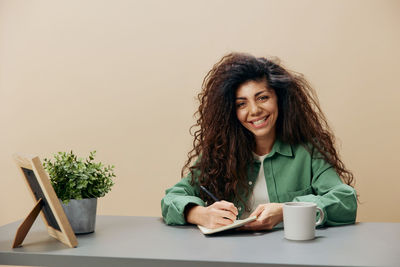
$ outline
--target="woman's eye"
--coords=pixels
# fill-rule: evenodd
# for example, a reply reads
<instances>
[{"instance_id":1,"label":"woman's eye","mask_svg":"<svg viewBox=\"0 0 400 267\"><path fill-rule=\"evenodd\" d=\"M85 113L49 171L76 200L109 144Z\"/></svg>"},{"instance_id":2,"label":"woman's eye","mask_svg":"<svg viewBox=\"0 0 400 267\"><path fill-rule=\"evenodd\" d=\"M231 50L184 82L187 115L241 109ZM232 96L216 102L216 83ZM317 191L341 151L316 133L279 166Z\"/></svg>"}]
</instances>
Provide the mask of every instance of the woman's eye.
<instances>
[{"instance_id":1,"label":"woman's eye","mask_svg":"<svg viewBox=\"0 0 400 267\"><path fill-rule=\"evenodd\" d=\"M241 102L243 103L236 103L236 107L239 108L243 107L245 104L246 103Z\"/></svg>"},{"instance_id":2,"label":"woman's eye","mask_svg":"<svg viewBox=\"0 0 400 267\"><path fill-rule=\"evenodd\" d=\"M263 95L265 96L261 96L260 95L259 100L265 100L269 99L269 96Z\"/></svg>"}]
</instances>

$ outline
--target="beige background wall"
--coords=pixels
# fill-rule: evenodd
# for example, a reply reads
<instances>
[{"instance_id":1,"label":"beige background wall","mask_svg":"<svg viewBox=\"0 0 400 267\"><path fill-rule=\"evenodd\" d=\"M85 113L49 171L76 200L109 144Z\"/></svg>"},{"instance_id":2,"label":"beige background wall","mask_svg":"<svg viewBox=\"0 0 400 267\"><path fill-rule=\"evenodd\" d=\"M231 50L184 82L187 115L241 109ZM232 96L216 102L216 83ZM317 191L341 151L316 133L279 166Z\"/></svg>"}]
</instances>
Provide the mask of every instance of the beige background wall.
<instances>
[{"instance_id":1,"label":"beige background wall","mask_svg":"<svg viewBox=\"0 0 400 267\"><path fill-rule=\"evenodd\" d=\"M230 51L244 51L260 56L279 56L286 66L305 74L317 90L321 104L338 138L340 151L348 167L354 172L361 201L357 221L400 222L399 166L400 136L399 78L400 74L400 1L394 1L217 1L80 1L34 1L2 0L0 7L0 225L20 219L34 206L31 197L11 158L14 152L34 153L44 158L55 152L73 150L83 157L96 148L99 160L115 165L117 175L113 191L99 201L98 214L160 216L160 201L166 188L177 182L192 140L187 130L195 122L192 116L196 107L195 97L199 90L204 75L219 58Z\"/></svg>"}]
</instances>

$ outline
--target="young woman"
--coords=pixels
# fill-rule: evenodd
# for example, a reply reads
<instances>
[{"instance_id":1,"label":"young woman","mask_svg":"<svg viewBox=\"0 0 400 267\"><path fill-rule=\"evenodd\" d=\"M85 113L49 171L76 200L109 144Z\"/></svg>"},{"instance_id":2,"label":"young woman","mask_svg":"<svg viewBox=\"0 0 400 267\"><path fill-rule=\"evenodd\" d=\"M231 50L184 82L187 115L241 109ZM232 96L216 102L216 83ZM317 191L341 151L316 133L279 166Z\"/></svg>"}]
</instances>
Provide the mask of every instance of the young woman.
<instances>
[{"instance_id":1,"label":"young woman","mask_svg":"<svg viewBox=\"0 0 400 267\"><path fill-rule=\"evenodd\" d=\"M314 92L302 75L288 71L275 61L240 53L233 53L225 56L214 66L204 79L202 91L198 96L200 103L198 110L197 130L194 134L194 146L188 155L188 159L182 170L182 176L187 169L188 175L167 191L161 203L163 217L166 223L176 225L188 223L198 224L210 228L214 228L230 224L236 219L256 215L257 220L243 227L248 230L256 230L271 229L283 220L282 203L293 201L313 202L325 212L324 225L341 225L355 222L357 206L357 197L352 185L354 176L345 167L338 154L334 145L334 136L320 108ZM203 186L222 201L214 201L199 188Z\"/></svg>"}]
</instances>

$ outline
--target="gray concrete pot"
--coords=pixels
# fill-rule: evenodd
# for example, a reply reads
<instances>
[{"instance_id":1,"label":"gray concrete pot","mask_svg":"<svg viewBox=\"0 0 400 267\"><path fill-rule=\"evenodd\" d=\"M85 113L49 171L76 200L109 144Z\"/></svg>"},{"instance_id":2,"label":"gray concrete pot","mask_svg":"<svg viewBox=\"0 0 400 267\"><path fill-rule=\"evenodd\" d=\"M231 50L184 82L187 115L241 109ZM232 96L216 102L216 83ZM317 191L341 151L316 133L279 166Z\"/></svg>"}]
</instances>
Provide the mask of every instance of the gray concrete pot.
<instances>
[{"instance_id":1,"label":"gray concrete pot","mask_svg":"<svg viewBox=\"0 0 400 267\"><path fill-rule=\"evenodd\" d=\"M60 200L61 203L67 217L75 234L85 234L94 232L95 228L96 215L97 205L97 198L93 198L89 199L84 199L80 200L72 199L70 201L67 205Z\"/></svg>"}]
</instances>

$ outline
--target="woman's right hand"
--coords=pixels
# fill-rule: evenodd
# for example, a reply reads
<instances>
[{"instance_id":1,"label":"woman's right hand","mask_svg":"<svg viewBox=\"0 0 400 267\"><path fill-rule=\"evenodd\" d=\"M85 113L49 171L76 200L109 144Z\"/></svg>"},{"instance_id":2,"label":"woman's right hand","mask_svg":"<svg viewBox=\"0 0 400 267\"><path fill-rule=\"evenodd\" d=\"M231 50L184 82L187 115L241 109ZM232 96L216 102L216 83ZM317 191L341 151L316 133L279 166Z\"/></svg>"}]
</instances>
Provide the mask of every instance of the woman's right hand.
<instances>
[{"instance_id":1,"label":"woman's right hand","mask_svg":"<svg viewBox=\"0 0 400 267\"><path fill-rule=\"evenodd\" d=\"M190 223L200 225L212 229L231 224L235 221L238 214L238 210L233 203L222 200L214 203L208 207L196 206L192 207L187 211L186 220Z\"/></svg>"}]
</instances>

